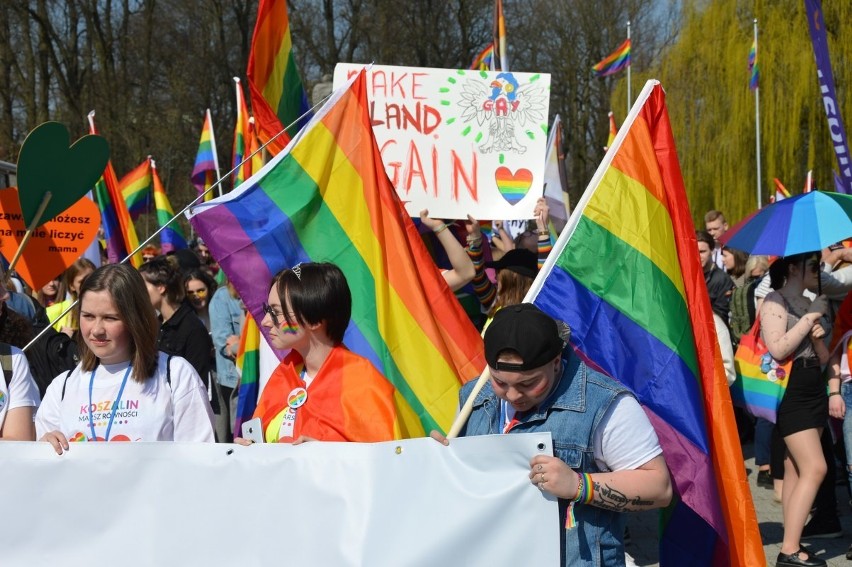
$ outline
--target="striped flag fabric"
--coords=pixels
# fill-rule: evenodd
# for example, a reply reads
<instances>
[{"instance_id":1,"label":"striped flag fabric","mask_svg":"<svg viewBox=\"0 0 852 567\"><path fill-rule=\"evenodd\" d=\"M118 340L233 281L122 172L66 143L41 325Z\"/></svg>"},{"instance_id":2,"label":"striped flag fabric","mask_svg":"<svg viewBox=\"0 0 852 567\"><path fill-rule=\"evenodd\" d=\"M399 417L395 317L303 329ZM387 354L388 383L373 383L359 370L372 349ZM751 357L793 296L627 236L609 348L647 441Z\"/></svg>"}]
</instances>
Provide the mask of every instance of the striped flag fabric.
<instances>
[{"instance_id":1,"label":"striped flag fabric","mask_svg":"<svg viewBox=\"0 0 852 567\"><path fill-rule=\"evenodd\" d=\"M124 199L119 189L119 184L110 160L107 165L103 175L95 187L95 194L101 213L107 245L108 260L112 263L122 262L132 252L138 248L139 243L134 224L130 216ZM91 134L98 134L94 121L95 111L88 113L89 130ZM142 254L138 252L129 259L133 266L138 268L142 263Z\"/></svg>"},{"instance_id":2,"label":"striped flag fabric","mask_svg":"<svg viewBox=\"0 0 852 567\"><path fill-rule=\"evenodd\" d=\"M614 117L614 113L611 110L608 114L609 129L608 140L605 149L607 149L612 146L618 131Z\"/></svg>"},{"instance_id":3,"label":"striped flag fabric","mask_svg":"<svg viewBox=\"0 0 852 567\"><path fill-rule=\"evenodd\" d=\"M237 113L233 139L232 162L232 169L237 168L232 175L234 188L238 187L240 184L251 176L251 161L244 161L249 154L248 149L250 134L249 115L244 96L241 82L238 77L234 77L236 97L236 105Z\"/></svg>"},{"instance_id":4,"label":"striped flag fabric","mask_svg":"<svg viewBox=\"0 0 852 567\"><path fill-rule=\"evenodd\" d=\"M261 337L259 328L255 320L251 315L247 314L241 333L237 357L235 362L240 378L238 389L238 399L234 427L235 436L240 436L241 424L251 419L255 411L259 397L260 365L260 343Z\"/></svg>"},{"instance_id":5,"label":"striped flag fabric","mask_svg":"<svg viewBox=\"0 0 852 567\"><path fill-rule=\"evenodd\" d=\"M748 56L748 68L750 73L749 88L753 91L759 87L759 68L757 56L757 39L755 38L750 49Z\"/></svg>"},{"instance_id":6,"label":"striped flag fabric","mask_svg":"<svg viewBox=\"0 0 852 567\"><path fill-rule=\"evenodd\" d=\"M549 132L547 144L547 152L545 160L543 197L545 197L549 210L549 229L553 240L563 230L568 217L567 194L567 181L564 163L564 153L562 149L562 130L561 117L556 115Z\"/></svg>"},{"instance_id":7,"label":"striped flag fabric","mask_svg":"<svg viewBox=\"0 0 852 567\"><path fill-rule=\"evenodd\" d=\"M790 197L792 195L790 193L783 184L778 178L774 178L774 182L776 189L774 196L771 200L771 202L776 202Z\"/></svg>"},{"instance_id":8,"label":"striped flag fabric","mask_svg":"<svg viewBox=\"0 0 852 567\"><path fill-rule=\"evenodd\" d=\"M179 249L188 248L183 230L174 217L174 212L156 169L156 162L150 159L154 198L156 209L156 215L159 226L166 227L160 234L161 250L163 254Z\"/></svg>"},{"instance_id":9,"label":"striped flag fabric","mask_svg":"<svg viewBox=\"0 0 852 567\"><path fill-rule=\"evenodd\" d=\"M596 76L601 77L608 76L617 73L630 66L631 62L631 40L629 37L613 52L595 65L592 68Z\"/></svg>"},{"instance_id":10,"label":"striped flag fabric","mask_svg":"<svg viewBox=\"0 0 852 567\"><path fill-rule=\"evenodd\" d=\"M813 189L813 171L812 169L807 172L805 183L803 189L803 193L810 193Z\"/></svg>"},{"instance_id":11,"label":"striped flag fabric","mask_svg":"<svg viewBox=\"0 0 852 567\"><path fill-rule=\"evenodd\" d=\"M219 180L219 165L211 113L209 108L206 112L199 143L199 147L191 176L191 182L196 188L199 195L205 194L204 200L209 201L215 196L213 191L204 193ZM218 193L222 195L222 189L220 185Z\"/></svg>"},{"instance_id":12,"label":"striped flag fabric","mask_svg":"<svg viewBox=\"0 0 852 567\"><path fill-rule=\"evenodd\" d=\"M247 78L252 109L257 122L260 139L264 144L299 119L297 123L267 146L272 155L277 154L310 119L310 107L304 87L293 57L291 38L286 0L260 0L247 68Z\"/></svg>"},{"instance_id":13,"label":"striped flag fabric","mask_svg":"<svg viewBox=\"0 0 852 567\"><path fill-rule=\"evenodd\" d=\"M663 514L660 559L661 565L764 565L765 559L745 472L730 397L715 332L713 316L698 256L695 234L666 108L664 91L657 81L648 81L526 298L554 317L567 322L572 330L571 342L582 358L630 388L643 406L657 432L671 473L676 495L674 503Z\"/></svg>"},{"instance_id":14,"label":"striped flag fabric","mask_svg":"<svg viewBox=\"0 0 852 567\"><path fill-rule=\"evenodd\" d=\"M497 58L499 56L500 70L505 72L509 71L509 67L507 43L504 14L503 9L502 0L495 0L494 20L493 35L494 37L492 45L495 49Z\"/></svg>"},{"instance_id":15,"label":"striped flag fabric","mask_svg":"<svg viewBox=\"0 0 852 567\"><path fill-rule=\"evenodd\" d=\"M152 200L152 189L151 160L149 155L141 164L132 170L121 179L119 183L120 190L127 207L130 216L132 220L136 220L142 213L147 213L151 211Z\"/></svg>"},{"instance_id":16,"label":"striped flag fabric","mask_svg":"<svg viewBox=\"0 0 852 567\"><path fill-rule=\"evenodd\" d=\"M247 156L251 156L249 164L250 175L257 173L264 166L263 152L259 151L261 147L260 139L255 119L253 116L249 118L249 138Z\"/></svg>"},{"instance_id":17,"label":"striped flag fabric","mask_svg":"<svg viewBox=\"0 0 852 567\"><path fill-rule=\"evenodd\" d=\"M471 70L494 70L495 56L494 44L490 42L475 58L470 67Z\"/></svg>"},{"instance_id":18,"label":"striped flag fabric","mask_svg":"<svg viewBox=\"0 0 852 567\"><path fill-rule=\"evenodd\" d=\"M279 270L307 261L330 261L342 268L352 292L352 318L343 342L351 350L368 359L396 388L398 429L404 437L419 437L433 429L445 431L451 424L457 408L457 394L462 383L480 374L485 365L481 339L437 269L423 269L434 264L385 172L370 123L365 74L362 69L343 89L338 90L289 146L235 192L199 205L191 211L191 223L208 245L256 320L263 318L262 303L266 300L271 279Z\"/></svg>"}]
</instances>

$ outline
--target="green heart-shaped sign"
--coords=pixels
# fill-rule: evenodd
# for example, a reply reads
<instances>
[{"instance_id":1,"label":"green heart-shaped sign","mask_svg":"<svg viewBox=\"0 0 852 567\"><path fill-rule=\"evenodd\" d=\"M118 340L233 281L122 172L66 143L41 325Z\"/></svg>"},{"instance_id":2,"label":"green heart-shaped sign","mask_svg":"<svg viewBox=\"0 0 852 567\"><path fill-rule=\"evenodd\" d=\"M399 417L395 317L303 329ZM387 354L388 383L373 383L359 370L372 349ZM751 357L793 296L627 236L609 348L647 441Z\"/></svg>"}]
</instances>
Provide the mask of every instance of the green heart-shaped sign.
<instances>
[{"instance_id":1,"label":"green heart-shaped sign","mask_svg":"<svg viewBox=\"0 0 852 567\"><path fill-rule=\"evenodd\" d=\"M70 145L70 134L63 124L56 122L45 122L31 131L25 140L20 152L17 165L17 177L21 207L25 225L29 227L34 218L46 192L50 191L51 197L46 208L38 221L39 225L49 221L82 198L88 191L92 190L104 171L109 160L109 144L102 136L86 135Z\"/></svg>"}]
</instances>

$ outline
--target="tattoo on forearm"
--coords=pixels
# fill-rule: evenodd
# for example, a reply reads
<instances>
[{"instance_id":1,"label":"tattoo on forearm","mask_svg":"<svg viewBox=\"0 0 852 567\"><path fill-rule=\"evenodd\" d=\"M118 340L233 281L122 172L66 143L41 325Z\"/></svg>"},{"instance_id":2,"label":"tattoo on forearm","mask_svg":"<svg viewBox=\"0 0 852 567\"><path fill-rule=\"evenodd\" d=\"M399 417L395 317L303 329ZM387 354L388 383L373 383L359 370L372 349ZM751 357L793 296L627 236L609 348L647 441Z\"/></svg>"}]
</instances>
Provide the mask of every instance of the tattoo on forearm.
<instances>
[{"instance_id":1,"label":"tattoo on forearm","mask_svg":"<svg viewBox=\"0 0 852 567\"><path fill-rule=\"evenodd\" d=\"M644 507L650 507L654 505L654 501L642 499L642 496L630 497L608 485L602 485L598 482L593 483L595 494L594 505L600 508L618 512L624 512L631 508Z\"/></svg>"}]
</instances>

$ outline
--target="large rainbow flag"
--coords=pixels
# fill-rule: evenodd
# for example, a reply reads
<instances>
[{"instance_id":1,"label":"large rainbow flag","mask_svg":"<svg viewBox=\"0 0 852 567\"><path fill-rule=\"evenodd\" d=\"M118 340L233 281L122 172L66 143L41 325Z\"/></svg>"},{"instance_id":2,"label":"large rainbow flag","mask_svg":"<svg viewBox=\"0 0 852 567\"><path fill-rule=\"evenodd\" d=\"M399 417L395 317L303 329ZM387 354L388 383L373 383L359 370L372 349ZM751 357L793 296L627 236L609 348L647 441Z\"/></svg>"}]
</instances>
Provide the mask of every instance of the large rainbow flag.
<instances>
[{"instance_id":1,"label":"large rainbow flag","mask_svg":"<svg viewBox=\"0 0 852 567\"><path fill-rule=\"evenodd\" d=\"M207 108L203 125L197 154L191 176L191 181L200 195L204 194L204 200L209 201L215 196L213 191L204 193L219 180L219 165L211 114ZM222 189L220 185L218 195L222 195Z\"/></svg>"},{"instance_id":2,"label":"large rainbow flag","mask_svg":"<svg viewBox=\"0 0 852 567\"><path fill-rule=\"evenodd\" d=\"M103 174L95 187L95 194L101 214L107 245L108 260L112 263L121 262L132 252L138 248L139 243L135 228L120 190L115 172L110 161L107 165ZM90 134L98 134L94 121L95 112L91 111L88 116ZM130 259L133 266L138 267L142 264L141 252L137 252Z\"/></svg>"},{"instance_id":3,"label":"large rainbow flag","mask_svg":"<svg viewBox=\"0 0 852 567\"><path fill-rule=\"evenodd\" d=\"M267 142L288 126L303 117L298 123L267 146L272 154L277 154L310 119L308 99L293 57L286 0L260 0L256 23L253 35L247 70L251 106L256 119L261 142Z\"/></svg>"},{"instance_id":4,"label":"large rainbow flag","mask_svg":"<svg viewBox=\"0 0 852 567\"><path fill-rule=\"evenodd\" d=\"M676 566L765 565L765 558L747 480L703 274L697 255L695 235L661 85L649 80L585 192L528 295L541 309L571 325L573 344L583 358L629 387L636 395L657 430L676 490L676 501L664 514L660 564Z\"/></svg>"},{"instance_id":5,"label":"large rainbow flag","mask_svg":"<svg viewBox=\"0 0 852 567\"><path fill-rule=\"evenodd\" d=\"M601 77L614 74L630 66L631 62L631 39L627 38L615 51L593 66L592 68L597 77Z\"/></svg>"},{"instance_id":6,"label":"large rainbow flag","mask_svg":"<svg viewBox=\"0 0 852 567\"><path fill-rule=\"evenodd\" d=\"M342 268L353 294L352 320L343 339L347 347L370 360L395 387L400 431L407 437L421 436L433 429L444 430L451 424L457 408L457 392L462 383L478 375L485 366L481 339L436 268L411 221L386 174L370 123L364 71L336 93L288 147L236 191L194 208L191 221L199 235L203 237L256 320L261 320L272 276L282 269L306 261L330 261Z\"/></svg>"},{"instance_id":7,"label":"large rainbow flag","mask_svg":"<svg viewBox=\"0 0 852 567\"><path fill-rule=\"evenodd\" d=\"M182 229L175 218L174 212L166 193L157 171L155 160L149 160L151 165L151 170L154 198L158 223L161 227L165 227L160 233L161 250L164 254L177 249L187 248L186 240Z\"/></svg>"},{"instance_id":8,"label":"large rainbow flag","mask_svg":"<svg viewBox=\"0 0 852 567\"><path fill-rule=\"evenodd\" d=\"M152 185L151 160L149 155L142 163L124 176L119 182L119 188L128 209L131 219L135 220L143 213L150 212L152 201Z\"/></svg>"}]
</instances>

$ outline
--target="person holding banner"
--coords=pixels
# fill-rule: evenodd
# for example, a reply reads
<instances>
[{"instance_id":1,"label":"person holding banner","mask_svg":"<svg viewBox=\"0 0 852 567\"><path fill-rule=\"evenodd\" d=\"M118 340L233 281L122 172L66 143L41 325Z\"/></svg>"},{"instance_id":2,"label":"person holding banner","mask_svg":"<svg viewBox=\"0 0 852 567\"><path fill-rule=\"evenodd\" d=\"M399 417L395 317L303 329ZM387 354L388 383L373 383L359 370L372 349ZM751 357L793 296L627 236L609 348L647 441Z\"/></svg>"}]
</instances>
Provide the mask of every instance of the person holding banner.
<instances>
[{"instance_id":1,"label":"person holding banner","mask_svg":"<svg viewBox=\"0 0 852 567\"><path fill-rule=\"evenodd\" d=\"M25 356L21 350L6 343L0 343L0 361L2 365L3 379L0 383L0 440L35 441L35 429L33 423L33 416L40 399L38 388L30 372L29 365Z\"/></svg>"},{"instance_id":2,"label":"person holding banner","mask_svg":"<svg viewBox=\"0 0 852 567\"><path fill-rule=\"evenodd\" d=\"M484 336L485 355L492 378L474 398L472 414L459 433L464 436L549 431L553 437L555 456L537 455L531 460L529 478L535 486L559 499L560 529L564 529L562 565L625 565L623 512L648 510L667 506L672 498L671 480L656 433L646 415L629 390L614 380L590 368L566 347L570 330L531 304L505 306L494 317ZM465 403L476 382L470 382L461 389L460 402ZM434 432L431 436L447 444L446 440Z\"/></svg>"},{"instance_id":3,"label":"person holding banner","mask_svg":"<svg viewBox=\"0 0 852 567\"><path fill-rule=\"evenodd\" d=\"M184 359L157 351L157 333L159 325L142 277L133 267L126 264L110 264L98 268L82 285L77 312L83 344L80 364L72 370L57 376L48 388L35 420L37 438L51 444L59 455L69 449L69 442L86 441L182 441L213 442L212 412L204 385L192 366Z\"/></svg>"},{"instance_id":4,"label":"person holding banner","mask_svg":"<svg viewBox=\"0 0 852 567\"><path fill-rule=\"evenodd\" d=\"M270 378L260 398L254 416L261 419L264 438L267 442L283 442L297 444L309 440L363 442L376 442L397 439L400 435L396 422L393 385L366 359L349 351L342 343L351 315L351 292L342 271L332 263L303 263L281 271L273 279L261 325L267 329L272 348L290 350ZM234 441L244 445L251 444L248 440L239 438Z\"/></svg>"}]
</instances>

